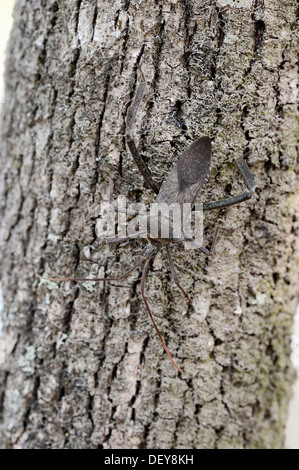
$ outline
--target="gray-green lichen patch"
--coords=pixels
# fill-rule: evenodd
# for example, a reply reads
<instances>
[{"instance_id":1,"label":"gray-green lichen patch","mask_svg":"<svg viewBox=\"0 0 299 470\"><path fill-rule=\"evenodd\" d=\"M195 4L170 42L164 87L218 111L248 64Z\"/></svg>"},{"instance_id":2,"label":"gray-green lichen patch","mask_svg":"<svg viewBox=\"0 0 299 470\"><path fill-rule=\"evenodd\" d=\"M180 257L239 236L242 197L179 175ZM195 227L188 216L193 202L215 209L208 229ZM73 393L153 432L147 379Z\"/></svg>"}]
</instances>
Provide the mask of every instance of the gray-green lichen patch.
<instances>
[{"instance_id":1,"label":"gray-green lichen patch","mask_svg":"<svg viewBox=\"0 0 299 470\"><path fill-rule=\"evenodd\" d=\"M89 281L82 283L82 285L86 290L90 292L94 292L95 290L96 281Z\"/></svg>"},{"instance_id":2,"label":"gray-green lichen patch","mask_svg":"<svg viewBox=\"0 0 299 470\"><path fill-rule=\"evenodd\" d=\"M52 233L49 233L47 238L55 244L58 242L60 237L59 236Z\"/></svg>"},{"instance_id":3,"label":"gray-green lichen patch","mask_svg":"<svg viewBox=\"0 0 299 470\"><path fill-rule=\"evenodd\" d=\"M55 281L51 281L46 279L40 279L38 286L40 287L41 286L45 284L46 284L48 289L51 290L59 289L57 288L59 287L58 285Z\"/></svg>"},{"instance_id":4,"label":"gray-green lichen patch","mask_svg":"<svg viewBox=\"0 0 299 470\"><path fill-rule=\"evenodd\" d=\"M56 344L56 350L60 350L59 349L64 343L68 336L68 335L60 331L59 331L57 335Z\"/></svg>"},{"instance_id":5,"label":"gray-green lichen patch","mask_svg":"<svg viewBox=\"0 0 299 470\"><path fill-rule=\"evenodd\" d=\"M8 60L8 83L1 144L0 200L1 278L5 308L2 315L4 326L18 336L10 344L4 375L0 369L0 396L4 397L0 427L1 447L139 448L248 448L281 446L286 391L291 381L288 347L293 308L290 302L298 292L298 249L295 244L298 204L296 165L297 122L296 118L297 48L295 41L296 2L237 0L170 2L143 1L139 2L61 2L61 8L41 7L39 0L18 3ZM258 182L253 199L237 206L206 214L204 246L209 247L217 220L236 230L230 237L224 233L219 237L214 256L207 259L201 254L175 246L172 253L180 282L194 303L192 310L171 279L164 254L157 257L148 273L144 293L167 346L186 375L180 376L170 362L150 322L140 294L141 267L121 282L100 284L57 283L43 279L38 290L32 280L32 266L38 266L46 272L91 278L120 275L142 256L142 240L118 246L105 244L99 217L99 204L111 196L109 178L114 184L114 195L127 195L129 203L153 201L125 144L125 113L141 79L140 64L147 83L133 131L135 141L160 185L172 163L194 138L209 134L213 141L212 170L202 201L208 202L238 194L245 189L233 161L243 154ZM39 361L34 371L33 354L25 348L34 343ZM21 34L25 17L28 35ZM20 69L30 71L30 78L19 73Z\"/></svg>"},{"instance_id":6,"label":"gray-green lichen patch","mask_svg":"<svg viewBox=\"0 0 299 470\"><path fill-rule=\"evenodd\" d=\"M26 350L25 354L21 355L18 363L23 372L24 372L30 375L34 373L35 367L35 363L36 353L35 346L31 345L33 346L30 346L26 347Z\"/></svg>"}]
</instances>

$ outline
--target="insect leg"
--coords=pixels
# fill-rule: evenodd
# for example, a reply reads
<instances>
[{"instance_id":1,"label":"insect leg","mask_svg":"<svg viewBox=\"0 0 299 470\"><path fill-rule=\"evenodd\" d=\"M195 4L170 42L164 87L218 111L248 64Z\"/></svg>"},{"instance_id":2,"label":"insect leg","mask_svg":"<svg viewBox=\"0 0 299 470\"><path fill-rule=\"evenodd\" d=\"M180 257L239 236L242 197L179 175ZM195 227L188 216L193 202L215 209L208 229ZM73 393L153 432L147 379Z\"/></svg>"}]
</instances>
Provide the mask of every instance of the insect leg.
<instances>
[{"instance_id":1,"label":"insect leg","mask_svg":"<svg viewBox=\"0 0 299 470\"><path fill-rule=\"evenodd\" d=\"M146 276L148 271L150 260L151 259L147 259L143 270L141 282L141 292L143 300L151 320L162 344L164 348L164 349L171 361L178 370L183 374L185 373L177 366L177 365L171 356L166 346L158 328L155 322L150 309L144 293L145 284Z\"/></svg>"},{"instance_id":2,"label":"insect leg","mask_svg":"<svg viewBox=\"0 0 299 470\"><path fill-rule=\"evenodd\" d=\"M213 255L215 251L215 247L218 236L220 230L226 231L232 234L233 230L234 229L227 228L222 226L218 224L214 232L213 236L211 249L210 251L202 246L190 235L183 231L183 235L186 241L190 241L192 243L198 248L205 254L209 256Z\"/></svg>"},{"instance_id":3,"label":"insect leg","mask_svg":"<svg viewBox=\"0 0 299 470\"><path fill-rule=\"evenodd\" d=\"M130 240L133 240L141 235L145 235L146 233L146 231L141 231L143 232L136 232L136 236L135 237L131 235L132 236L120 237L116 237L111 239L107 239L106 242L109 243L119 243Z\"/></svg>"},{"instance_id":4,"label":"insect leg","mask_svg":"<svg viewBox=\"0 0 299 470\"><path fill-rule=\"evenodd\" d=\"M211 210L219 208L225 207L236 204L242 202L251 198L255 187L256 181L255 175L250 172L248 166L243 158L238 158L235 162L238 168L238 169L242 176L248 189L248 191L230 198L225 199L218 201L203 204L203 210Z\"/></svg>"},{"instance_id":5,"label":"insect leg","mask_svg":"<svg viewBox=\"0 0 299 470\"><path fill-rule=\"evenodd\" d=\"M146 83L143 75L143 81L139 83L133 102L128 109L126 121L126 141L130 151L138 167L149 187L151 187L156 194L160 193L157 185L154 181L151 173L148 167L143 159L140 155L131 134L132 129L141 100L143 95Z\"/></svg>"},{"instance_id":6,"label":"insect leg","mask_svg":"<svg viewBox=\"0 0 299 470\"><path fill-rule=\"evenodd\" d=\"M208 250L198 243L192 236L187 233L182 231L183 236L186 241L190 241L192 243L205 254L207 255L211 255L210 254L209 250Z\"/></svg>"},{"instance_id":7,"label":"insect leg","mask_svg":"<svg viewBox=\"0 0 299 470\"><path fill-rule=\"evenodd\" d=\"M235 230L234 229L228 228L218 224L214 232L213 236L211 249L209 254L212 255L215 253L215 248L218 236L220 231L225 231L229 233L231 233Z\"/></svg>"},{"instance_id":8,"label":"insect leg","mask_svg":"<svg viewBox=\"0 0 299 470\"><path fill-rule=\"evenodd\" d=\"M191 299L182 287L179 282L175 269L171 252L169 245L165 245L166 250L170 268L171 273L174 281L181 291L188 301L191 306L193 306Z\"/></svg>"},{"instance_id":9,"label":"insect leg","mask_svg":"<svg viewBox=\"0 0 299 470\"><path fill-rule=\"evenodd\" d=\"M140 265L147 259L144 255L143 257L138 260L137 263L130 268L124 273L121 275L117 277L105 278L50 278L38 275L35 276L39 278L50 281L93 281L97 282L102 281L102 282L107 281L116 281L121 280L125 278Z\"/></svg>"}]
</instances>

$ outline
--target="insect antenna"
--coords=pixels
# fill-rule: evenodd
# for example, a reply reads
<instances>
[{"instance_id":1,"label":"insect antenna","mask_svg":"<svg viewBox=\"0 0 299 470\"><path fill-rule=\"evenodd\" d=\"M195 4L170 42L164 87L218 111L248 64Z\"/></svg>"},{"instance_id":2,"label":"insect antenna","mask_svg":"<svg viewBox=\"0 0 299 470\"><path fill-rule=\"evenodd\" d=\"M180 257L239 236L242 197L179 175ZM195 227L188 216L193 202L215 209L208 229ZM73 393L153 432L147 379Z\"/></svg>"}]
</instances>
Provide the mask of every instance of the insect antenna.
<instances>
[{"instance_id":1,"label":"insect antenna","mask_svg":"<svg viewBox=\"0 0 299 470\"><path fill-rule=\"evenodd\" d=\"M50 278L38 275L36 275L38 278L50 281L93 281L97 282L102 281L116 281L121 280L125 278L140 265L145 261L146 257L144 256L138 260L135 264L124 273L121 275L117 277L99 278Z\"/></svg>"},{"instance_id":2,"label":"insect antenna","mask_svg":"<svg viewBox=\"0 0 299 470\"><path fill-rule=\"evenodd\" d=\"M184 373L178 366L173 359L169 352L167 348L160 332L157 326L153 317L147 301L145 297L144 289L145 287L145 281L149 266L150 260L151 259L147 259L143 270L141 282L141 291L142 297L149 315L151 320L158 335L160 340L161 341L165 351L173 364L183 375Z\"/></svg>"}]
</instances>

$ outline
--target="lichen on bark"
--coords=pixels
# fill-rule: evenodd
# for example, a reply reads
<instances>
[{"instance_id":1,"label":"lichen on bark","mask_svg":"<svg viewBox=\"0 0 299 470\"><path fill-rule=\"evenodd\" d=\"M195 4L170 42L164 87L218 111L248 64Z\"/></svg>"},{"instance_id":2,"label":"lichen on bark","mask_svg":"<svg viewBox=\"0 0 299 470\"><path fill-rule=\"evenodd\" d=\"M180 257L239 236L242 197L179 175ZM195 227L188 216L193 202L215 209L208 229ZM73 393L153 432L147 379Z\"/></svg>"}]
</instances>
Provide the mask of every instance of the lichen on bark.
<instances>
[{"instance_id":1,"label":"lichen on bark","mask_svg":"<svg viewBox=\"0 0 299 470\"><path fill-rule=\"evenodd\" d=\"M282 448L287 405L293 377L290 354L292 320L298 297L298 163L297 58L296 1L263 0L233 0L123 1L17 0L7 62L5 104L2 111L0 198L0 242L1 280L5 307L3 313L6 360L0 371L0 440L2 447L25 448ZM213 167L203 200L215 200L232 195L243 189L233 159L244 155L258 182L254 196L249 202L205 216L207 247L217 220L234 230L232 236L221 235L215 256L207 259L195 250L175 249L174 257L180 280L193 299L195 310L190 309L171 281L163 253L157 256L149 273L146 294L167 345L187 374L180 376L163 351L141 302L139 271L122 284L91 285L40 283L34 274L54 276L106 276L123 272L143 252L142 242L109 247L96 231L100 201L109 199L109 179L114 181L114 193L126 195L129 201L149 203L152 199L125 146L125 114L138 82L140 64L148 83L134 131L141 152L146 158L157 183L161 184L171 164L194 138L208 134L213 140Z\"/></svg>"}]
</instances>

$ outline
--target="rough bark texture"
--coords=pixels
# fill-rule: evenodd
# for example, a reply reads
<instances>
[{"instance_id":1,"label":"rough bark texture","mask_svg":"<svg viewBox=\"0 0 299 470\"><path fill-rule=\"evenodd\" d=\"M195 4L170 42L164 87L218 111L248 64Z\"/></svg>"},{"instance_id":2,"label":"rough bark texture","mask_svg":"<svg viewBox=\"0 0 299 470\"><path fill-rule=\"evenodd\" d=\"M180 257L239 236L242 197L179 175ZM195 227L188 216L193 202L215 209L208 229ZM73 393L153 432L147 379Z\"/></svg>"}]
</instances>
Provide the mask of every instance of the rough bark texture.
<instances>
[{"instance_id":1,"label":"rough bark texture","mask_svg":"<svg viewBox=\"0 0 299 470\"><path fill-rule=\"evenodd\" d=\"M1 369L1 446L19 448L101 448L282 448L286 410L293 373L290 361L290 336L298 292L298 185L296 85L297 81L296 0L269 0L165 1L17 0L7 63L6 94L2 120L1 165L1 278L5 307L3 313L6 360ZM208 246L217 217L234 230L233 236L221 235L214 258L207 259L197 250L185 252L181 246L175 250L176 267L183 285L193 299L195 311L191 310L171 281L164 254L157 255L147 280L147 297L167 345L186 375L180 375L166 356L145 311L140 294L140 276L138 272L122 283L90 285L43 283L35 279L35 273L53 276L104 276L122 273L141 253L144 245L138 241L121 247L107 246L96 230L100 200L109 198L109 177L115 181L115 194L125 194L131 202L153 200L126 148L124 138L126 110L137 86L140 62L148 83L134 132L157 182L161 183L171 163L197 136L210 135L213 139L213 167L203 200L214 200L238 193L243 187L233 161L244 154L258 181L255 195L249 202L205 216Z\"/></svg>"}]
</instances>

